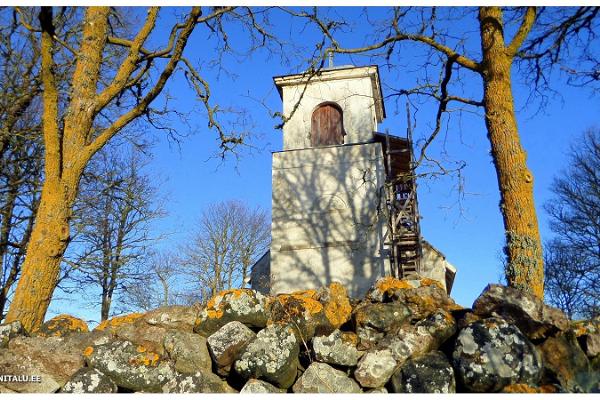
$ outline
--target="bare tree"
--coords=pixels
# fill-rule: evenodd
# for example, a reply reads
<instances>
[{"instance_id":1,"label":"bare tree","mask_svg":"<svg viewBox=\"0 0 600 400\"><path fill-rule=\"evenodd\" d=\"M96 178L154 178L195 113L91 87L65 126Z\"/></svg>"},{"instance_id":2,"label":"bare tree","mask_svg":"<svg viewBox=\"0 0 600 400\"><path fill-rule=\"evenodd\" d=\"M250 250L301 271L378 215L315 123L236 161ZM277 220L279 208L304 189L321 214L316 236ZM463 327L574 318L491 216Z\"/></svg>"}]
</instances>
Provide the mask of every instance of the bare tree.
<instances>
[{"instance_id":1,"label":"bare tree","mask_svg":"<svg viewBox=\"0 0 600 400\"><path fill-rule=\"evenodd\" d=\"M92 303L99 303L101 320L105 320L109 318L114 300L131 285L140 280L144 280L148 274L143 264L152 240L149 231L151 222L164 214L157 202L156 189L150 182L150 178L143 173L144 162L139 151L131 150L123 152L111 146L97 153L84 173L72 221L73 239L65 258L70 268L61 283L61 288L69 292L84 293L85 297L92 298ZM99 288L99 296L95 293Z\"/></svg>"},{"instance_id":2,"label":"bare tree","mask_svg":"<svg viewBox=\"0 0 600 400\"><path fill-rule=\"evenodd\" d=\"M240 201L226 201L209 205L198 220L198 226L194 235L189 244L183 247L183 255L181 262L185 269L186 273L192 280L201 301L205 301L222 290L243 286L254 262L264 254L270 242L270 226L266 213L258 208L253 210Z\"/></svg>"},{"instance_id":3,"label":"bare tree","mask_svg":"<svg viewBox=\"0 0 600 400\"><path fill-rule=\"evenodd\" d=\"M573 67L595 68L592 55L597 54L600 44L596 33L599 27L599 7L520 7L440 8L398 7L390 10L388 19L372 21L366 12L365 18L375 26L373 38L363 47L347 47L342 42L343 35L335 29L343 26L342 22L323 17L315 7L312 12L289 10L291 14L304 18L317 24L330 42L326 52L350 55L366 54L383 60L393 68L400 65L421 71L421 76L415 87L395 90L395 95L426 98L437 102L434 126L421 148L417 166L426 161L435 165L444 173L446 168L426 151L441 131L451 109L450 104L457 104L463 107L482 107L485 113L485 121L501 199L500 209L504 221L507 260L505 273L509 285L543 297L544 275L542 249L533 195L533 175L526 164L526 153L521 144L515 111L512 72L521 72L537 95L548 90L549 77L555 69ZM464 80L471 77L481 84L481 98L469 91L464 84ZM406 46L426 50L418 53L419 59L406 59ZM476 34L469 30L477 26L480 31Z\"/></svg>"},{"instance_id":4,"label":"bare tree","mask_svg":"<svg viewBox=\"0 0 600 400\"><path fill-rule=\"evenodd\" d=\"M181 282L182 274L181 266L178 262L177 258L173 253L167 252L153 252L144 262L144 267L145 273L142 278L131 283L125 290L125 301L130 310L141 310L146 311L163 306L182 304L189 304L193 303L193 296L187 294L182 289L185 285Z\"/></svg>"},{"instance_id":5,"label":"bare tree","mask_svg":"<svg viewBox=\"0 0 600 400\"><path fill-rule=\"evenodd\" d=\"M567 168L556 177L551 188L555 197L544 205L551 218L550 227L557 237L546 246L546 273L547 293L550 300L571 315L591 317L600 315L600 128L587 130L580 139L571 145Z\"/></svg>"},{"instance_id":6,"label":"bare tree","mask_svg":"<svg viewBox=\"0 0 600 400\"><path fill-rule=\"evenodd\" d=\"M150 7L136 30L134 24L126 23L120 10L108 7L17 9L14 14L20 24L19 29L33 33L36 40L32 47L41 59L42 111L41 115L44 156L44 177L35 224L32 229L19 281L6 317L7 321L20 320L26 329L31 330L41 325L58 280L62 259L70 239L70 223L81 177L92 157L125 128L142 116L157 128L170 130L156 119L172 110L152 106L177 71L182 71L206 112L208 126L217 132L221 150L226 153L244 142L245 132L232 130L221 124L217 116L224 108L212 104L209 82L183 53L195 28L204 29L210 40L211 49L206 49L207 63L218 63L223 54L233 53L234 45L229 39L228 30L234 29L246 38L247 48L235 54L247 54L270 43L280 44L268 30L268 10L255 10L245 7L193 7L161 21L166 36L156 32L160 11L158 7ZM59 74L61 61L70 60L72 66L65 77ZM80 27L74 36L60 24L61 19L71 21L68 26Z\"/></svg>"}]
</instances>

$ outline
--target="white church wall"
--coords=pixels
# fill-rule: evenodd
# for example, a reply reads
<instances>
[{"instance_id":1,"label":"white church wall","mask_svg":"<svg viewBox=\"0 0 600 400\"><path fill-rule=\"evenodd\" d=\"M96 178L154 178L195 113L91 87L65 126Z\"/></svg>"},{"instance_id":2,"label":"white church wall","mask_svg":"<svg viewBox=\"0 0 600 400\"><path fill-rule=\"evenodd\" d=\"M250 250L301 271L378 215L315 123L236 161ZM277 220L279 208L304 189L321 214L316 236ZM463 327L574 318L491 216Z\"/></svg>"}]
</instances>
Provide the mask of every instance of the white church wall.
<instances>
[{"instance_id":1,"label":"white church wall","mask_svg":"<svg viewBox=\"0 0 600 400\"><path fill-rule=\"evenodd\" d=\"M377 217L380 199L378 188L382 188L385 177L381 146L377 143L278 152L273 155L272 239L271 248L271 293L284 293L318 287L336 281L345 285L353 296L362 296L377 278L384 275L387 258L383 251L382 235L384 219Z\"/></svg>"}]
</instances>

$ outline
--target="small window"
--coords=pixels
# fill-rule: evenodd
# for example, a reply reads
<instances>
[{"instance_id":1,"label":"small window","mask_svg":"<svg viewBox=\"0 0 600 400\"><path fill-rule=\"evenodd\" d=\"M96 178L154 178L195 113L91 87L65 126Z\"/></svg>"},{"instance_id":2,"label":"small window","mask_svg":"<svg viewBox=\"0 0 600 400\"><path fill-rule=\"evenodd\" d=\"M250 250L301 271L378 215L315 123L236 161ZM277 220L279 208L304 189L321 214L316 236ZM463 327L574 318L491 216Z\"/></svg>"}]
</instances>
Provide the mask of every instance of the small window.
<instances>
[{"instance_id":1,"label":"small window","mask_svg":"<svg viewBox=\"0 0 600 400\"><path fill-rule=\"evenodd\" d=\"M312 115L311 126L311 145L315 147L333 145L339 145L344 143L344 138L343 117L341 108L335 104L329 103L325 103L316 108Z\"/></svg>"}]
</instances>

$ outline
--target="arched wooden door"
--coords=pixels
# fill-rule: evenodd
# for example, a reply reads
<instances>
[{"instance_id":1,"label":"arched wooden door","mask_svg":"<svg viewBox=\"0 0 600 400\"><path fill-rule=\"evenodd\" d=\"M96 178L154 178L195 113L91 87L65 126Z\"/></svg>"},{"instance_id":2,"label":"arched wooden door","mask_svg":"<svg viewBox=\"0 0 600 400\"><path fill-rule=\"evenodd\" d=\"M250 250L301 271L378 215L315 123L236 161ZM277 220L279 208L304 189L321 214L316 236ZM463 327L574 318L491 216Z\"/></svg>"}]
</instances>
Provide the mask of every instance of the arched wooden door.
<instances>
[{"instance_id":1,"label":"arched wooden door","mask_svg":"<svg viewBox=\"0 0 600 400\"><path fill-rule=\"evenodd\" d=\"M311 127L311 145L314 147L344 144L344 139L343 118L342 111L336 104L327 103L319 106L312 114Z\"/></svg>"}]
</instances>

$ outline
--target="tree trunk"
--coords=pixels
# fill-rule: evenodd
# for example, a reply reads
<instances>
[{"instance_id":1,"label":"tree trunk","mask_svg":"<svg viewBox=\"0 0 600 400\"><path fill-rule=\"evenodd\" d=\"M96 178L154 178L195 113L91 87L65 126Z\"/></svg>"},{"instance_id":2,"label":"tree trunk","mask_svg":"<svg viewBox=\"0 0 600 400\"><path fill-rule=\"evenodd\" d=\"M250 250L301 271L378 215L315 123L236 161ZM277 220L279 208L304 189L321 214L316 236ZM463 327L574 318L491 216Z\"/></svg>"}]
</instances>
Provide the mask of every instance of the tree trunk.
<instances>
[{"instance_id":1,"label":"tree trunk","mask_svg":"<svg viewBox=\"0 0 600 400\"><path fill-rule=\"evenodd\" d=\"M508 52L504 42L502 14L498 7L481 7L479 13L482 43L485 117L501 198L500 206L503 217L506 239L505 251L507 256L506 276L509 286L534 293L538 298L543 298L544 282L541 243L533 195L533 176L526 164L526 154L521 145L514 110L514 102L511 85L511 73L512 55Z\"/></svg>"},{"instance_id":2,"label":"tree trunk","mask_svg":"<svg viewBox=\"0 0 600 400\"><path fill-rule=\"evenodd\" d=\"M69 185L62 182L58 185L44 185L35 222L27 248L27 256L22 266L22 273L17 285L14 297L6 317L6 322L20 320L25 329L29 331L35 330L43 323L44 317L50 302L60 270L61 261L69 240L69 222L77 183Z\"/></svg>"}]
</instances>

